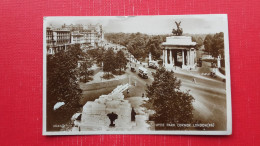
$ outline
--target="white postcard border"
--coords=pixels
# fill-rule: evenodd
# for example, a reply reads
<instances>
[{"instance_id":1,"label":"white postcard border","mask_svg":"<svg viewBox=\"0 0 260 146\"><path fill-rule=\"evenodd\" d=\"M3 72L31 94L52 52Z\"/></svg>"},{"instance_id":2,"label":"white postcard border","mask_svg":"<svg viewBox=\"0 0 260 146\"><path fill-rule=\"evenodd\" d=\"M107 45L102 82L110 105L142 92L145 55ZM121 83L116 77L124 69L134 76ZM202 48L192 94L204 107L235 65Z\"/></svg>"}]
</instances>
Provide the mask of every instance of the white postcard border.
<instances>
[{"instance_id":1,"label":"white postcard border","mask_svg":"<svg viewBox=\"0 0 260 146\"><path fill-rule=\"evenodd\" d=\"M176 130L172 131L117 131L76 131L78 132L72 131L61 131L55 132L47 131L46 128L46 95L46 76L46 57L47 53L46 48L46 17L43 17L43 117L42 134L45 135L95 135L116 134L126 134L124 135L133 134L138 134L143 135L141 134L158 135L231 135L232 133L232 118L231 97L231 86L230 65L229 45L228 24L228 19L227 14L201 14L197 15L191 14L193 15L146 15L149 16L172 16L176 18L202 17L206 16L211 17L212 15L217 16L221 16L225 20L224 43L225 56L226 78L226 99L227 121L227 130L225 131L189 131L185 130L181 131ZM59 17L87 18L96 17L100 17L101 20L102 18L103 17L123 17L121 16L48 16L49 17L54 17L52 18ZM123 16L124 17L133 17L131 16ZM147 16L145 15L139 15L142 16Z\"/></svg>"}]
</instances>

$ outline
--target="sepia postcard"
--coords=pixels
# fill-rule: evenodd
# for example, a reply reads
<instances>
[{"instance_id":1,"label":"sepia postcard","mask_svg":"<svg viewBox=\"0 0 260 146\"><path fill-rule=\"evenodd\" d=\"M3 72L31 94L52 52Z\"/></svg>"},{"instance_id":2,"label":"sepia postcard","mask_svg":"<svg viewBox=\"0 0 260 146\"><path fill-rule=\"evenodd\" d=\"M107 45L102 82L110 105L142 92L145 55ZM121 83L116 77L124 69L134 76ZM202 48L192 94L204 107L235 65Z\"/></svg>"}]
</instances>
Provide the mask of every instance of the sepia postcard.
<instances>
[{"instance_id":1,"label":"sepia postcard","mask_svg":"<svg viewBox=\"0 0 260 146\"><path fill-rule=\"evenodd\" d=\"M85 135L108 134L142 134L193 135L230 135L232 131L231 90L229 54L228 23L227 14L211 14L209 15L172 15L150 16L88 16L84 17L72 16L43 17L43 24L43 135Z\"/></svg>"}]
</instances>

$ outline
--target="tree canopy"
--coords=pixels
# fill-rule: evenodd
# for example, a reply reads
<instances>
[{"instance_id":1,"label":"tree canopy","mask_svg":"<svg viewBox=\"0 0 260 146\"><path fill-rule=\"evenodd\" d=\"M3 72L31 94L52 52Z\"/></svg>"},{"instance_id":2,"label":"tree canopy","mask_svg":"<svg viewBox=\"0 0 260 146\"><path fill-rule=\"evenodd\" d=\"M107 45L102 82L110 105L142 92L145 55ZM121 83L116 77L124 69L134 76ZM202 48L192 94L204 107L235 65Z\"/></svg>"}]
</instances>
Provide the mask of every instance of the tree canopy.
<instances>
[{"instance_id":1,"label":"tree canopy","mask_svg":"<svg viewBox=\"0 0 260 146\"><path fill-rule=\"evenodd\" d=\"M91 60L96 60L97 64L101 65L102 64L105 51L105 49L103 48L95 48L97 49L92 49L87 51L87 54L93 59Z\"/></svg>"},{"instance_id":2,"label":"tree canopy","mask_svg":"<svg viewBox=\"0 0 260 146\"><path fill-rule=\"evenodd\" d=\"M147 43L146 47L148 52L147 53L151 52L152 55L154 60L160 59L160 57L162 54L162 52L160 44L162 43L162 39L159 37L155 37L150 39L149 40Z\"/></svg>"},{"instance_id":3,"label":"tree canopy","mask_svg":"<svg viewBox=\"0 0 260 146\"><path fill-rule=\"evenodd\" d=\"M218 33L217 33L213 35L209 34L206 37L204 41L205 52L206 52L214 57L218 57L216 56L221 55L222 58L224 58L224 33L222 32Z\"/></svg>"},{"instance_id":4,"label":"tree canopy","mask_svg":"<svg viewBox=\"0 0 260 146\"><path fill-rule=\"evenodd\" d=\"M87 78L91 75L91 71L88 69L93 65L92 61L88 60L82 60L81 64L80 62L79 72L78 70L80 78L83 77L83 82L87 83L85 82L87 82Z\"/></svg>"},{"instance_id":5,"label":"tree canopy","mask_svg":"<svg viewBox=\"0 0 260 146\"><path fill-rule=\"evenodd\" d=\"M115 58L115 54L112 48L111 48L107 50L104 55L103 60L103 71L108 72L108 73L114 71L116 69L115 60L116 56Z\"/></svg>"},{"instance_id":6,"label":"tree canopy","mask_svg":"<svg viewBox=\"0 0 260 146\"><path fill-rule=\"evenodd\" d=\"M113 43L119 44L125 46L132 55L137 59L144 59L146 56L147 58L150 51L154 59L160 59L160 57L162 54L161 46L160 45L165 39L167 35L150 35L139 33L106 33L105 36L105 38L109 41Z\"/></svg>"},{"instance_id":7,"label":"tree canopy","mask_svg":"<svg viewBox=\"0 0 260 146\"><path fill-rule=\"evenodd\" d=\"M81 97L81 90L79 87L77 79L78 74L77 69L77 65L78 61L81 57L81 52L78 46L74 46L66 51L60 51L52 55L47 55L47 126L48 129L52 129L53 124L61 123L70 119L73 114L79 109L79 101ZM57 102L64 102L65 104L60 108L54 111L53 108Z\"/></svg>"},{"instance_id":8,"label":"tree canopy","mask_svg":"<svg viewBox=\"0 0 260 146\"><path fill-rule=\"evenodd\" d=\"M127 60L123 51L121 50L119 50L116 55L115 63L116 65L116 69L120 69L120 75L121 73L121 69L126 67L127 63Z\"/></svg>"},{"instance_id":9,"label":"tree canopy","mask_svg":"<svg viewBox=\"0 0 260 146\"><path fill-rule=\"evenodd\" d=\"M203 36L197 35L192 35L191 38L192 36L192 41L195 42L196 42L195 50L196 49L197 50L201 49L200 48L203 44L204 39Z\"/></svg>"},{"instance_id":10,"label":"tree canopy","mask_svg":"<svg viewBox=\"0 0 260 146\"><path fill-rule=\"evenodd\" d=\"M147 95L149 98L149 103L153 105L152 106L153 110L157 113L154 114L154 119L155 123L163 123L165 124L170 123L174 124L181 123L192 123L193 121L193 111L192 113L193 108L192 103L194 99L189 93L190 92L184 92L180 91L181 81L179 80L175 77L173 72L166 71L166 69L164 68L159 68L153 75L154 79L153 83L147 87ZM173 128L174 129L178 129L178 127L166 127L169 129Z\"/></svg>"}]
</instances>

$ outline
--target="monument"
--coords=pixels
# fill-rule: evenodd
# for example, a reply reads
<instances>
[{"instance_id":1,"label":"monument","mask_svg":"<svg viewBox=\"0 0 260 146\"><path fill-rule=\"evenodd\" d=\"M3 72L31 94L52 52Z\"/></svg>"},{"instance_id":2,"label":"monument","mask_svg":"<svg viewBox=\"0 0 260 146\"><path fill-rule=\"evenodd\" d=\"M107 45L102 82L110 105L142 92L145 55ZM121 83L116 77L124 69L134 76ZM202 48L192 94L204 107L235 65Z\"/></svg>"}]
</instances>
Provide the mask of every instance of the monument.
<instances>
[{"instance_id":1,"label":"monument","mask_svg":"<svg viewBox=\"0 0 260 146\"><path fill-rule=\"evenodd\" d=\"M166 42L164 42L162 43L163 49L163 66L168 69L172 69L174 66L178 66L182 68L183 69L194 69L196 65L196 50L194 49L196 44L196 42L192 42L192 38L189 36L182 36L183 30L180 26L181 22L175 22L177 26L177 30L175 29L174 28L172 32L174 36L166 37Z\"/></svg>"},{"instance_id":2,"label":"monument","mask_svg":"<svg viewBox=\"0 0 260 146\"><path fill-rule=\"evenodd\" d=\"M217 58L217 67L220 68L221 68L221 58L220 54Z\"/></svg>"},{"instance_id":3,"label":"monument","mask_svg":"<svg viewBox=\"0 0 260 146\"><path fill-rule=\"evenodd\" d=\"M152 56L150 51L149 54L149 62L152 61Z\"/></svg>"}]
</instances>

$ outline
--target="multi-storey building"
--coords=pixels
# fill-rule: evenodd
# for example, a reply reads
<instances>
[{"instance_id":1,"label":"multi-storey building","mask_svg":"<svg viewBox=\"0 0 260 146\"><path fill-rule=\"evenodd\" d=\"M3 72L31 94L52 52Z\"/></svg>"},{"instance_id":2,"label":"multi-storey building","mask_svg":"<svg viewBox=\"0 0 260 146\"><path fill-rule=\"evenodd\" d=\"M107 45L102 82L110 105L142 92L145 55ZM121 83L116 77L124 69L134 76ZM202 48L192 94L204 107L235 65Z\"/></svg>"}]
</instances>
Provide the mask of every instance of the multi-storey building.
<instances>
[{"instance_id":1,"label":"multi-storey building","mask_svg":"<svg viewBox=\"0 0 260 146\"><path fill-rule=\"evenodd\" d=\"M47 47L49 47L49 48L53 46L53 40L54 42L53 37L53 30L49 27L47 27L46 32L46 39Z\"/></svg>"},{"instance_id":2,"label":"multi-storey building","mask_svg":"<svg viewBox=\"0 0 260 146\"><path fill-rule=\"evenodd\" d=\"M71 33L71 44L81 44L85 43L84 39L84 35L81 33L78 32L80 31L75 31Z\"/></svg>"},{"instance_id":3,"label":"multi-storey building","mask_svg":"<svg viewBox=\"0 0 260 146\"><path fill-rule=\"evenodd\" d=\"M71 25L67 25L65 24L60 28L47 27L46 32L46 36L47 50L48 54L54 54L60 50L66 50L67 47L72 44L80 44L82 50L87 50L92 48L96 48L98 46L102 46L104 36L103 34L102 25L88 25L83 27L83 25L81 24Z\"/></svg>"},{"instance_id":4,"label":"multi-storey building","mask_svg":"<svg viewBox=\"0 0 260 146\"><path fill-rule=\"evenodd\" d=\"M46 36L47 50L48 54L54 54L54 53L59 51L60 50L66 50L66 48L69 44L70 46L70 30L62 28L60 29L51 28L47 27L46 32Z\"/></svg>"},{"instance_id":5,"label":"multi-storey building","mask_svg":"<svg viewBox=\"0 0 260 146\"><path fill-rule=\"evenodd\" d=\"M92 24L88 25L87 29L85 29L82 33L84 34L84 38L87 44L90 44L90 47L95 47L99 45L100 45L103 40L103 34L102 25L90 25Z\"/></svg>"},{"instance_id":6,"label":"multi-storey building","mask_svg":"<svg viewBox=\"0 0 260 146\"><path fill-rule=\"evenodd\" d=\"M73 24L68 25L64 24L63 26L62 24L62 28L69 29L71 31L79 31L80 32L84 30L84 26L81 24L77 24L73 25Z\"/></svg>"}]
</instances>

